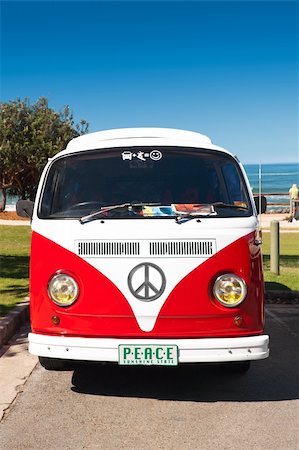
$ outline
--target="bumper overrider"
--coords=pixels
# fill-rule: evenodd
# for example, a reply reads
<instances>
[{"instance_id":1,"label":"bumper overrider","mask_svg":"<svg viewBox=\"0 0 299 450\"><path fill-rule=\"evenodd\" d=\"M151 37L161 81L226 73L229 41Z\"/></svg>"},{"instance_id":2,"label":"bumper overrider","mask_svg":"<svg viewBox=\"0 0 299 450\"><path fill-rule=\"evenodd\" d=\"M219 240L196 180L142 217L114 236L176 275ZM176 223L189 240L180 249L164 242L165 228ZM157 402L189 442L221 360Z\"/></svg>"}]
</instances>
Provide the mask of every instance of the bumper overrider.
<instances>
[{"instance_id":1,"label":"bumper overrider","mask_svg":"<svg viewBox=\"0 0 299 450\"><path fill-rule=\"evenodd\" d=\"M32 354L44 357L52 358L87 361L110 362L118 362L119 354L119 345L174 345L178 347L178 363L216 362L245 361L264 359L269 356L269 335L263 335L247 337L225 338L176 339L127 339L105 338L88 338L76 337L54 336L29 333L29 350Z\"/></svg>"}]
</instances>

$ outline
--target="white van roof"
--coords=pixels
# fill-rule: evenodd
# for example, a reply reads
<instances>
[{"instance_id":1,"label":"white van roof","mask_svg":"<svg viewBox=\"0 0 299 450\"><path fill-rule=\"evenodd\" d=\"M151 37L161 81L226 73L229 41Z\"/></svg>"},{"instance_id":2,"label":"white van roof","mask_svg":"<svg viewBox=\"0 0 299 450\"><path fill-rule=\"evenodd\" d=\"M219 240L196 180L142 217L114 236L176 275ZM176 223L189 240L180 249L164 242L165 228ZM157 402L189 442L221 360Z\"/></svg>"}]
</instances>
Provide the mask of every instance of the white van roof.
<instances>
[{"instance_id":1,"label":"white van roof","mask_svg":"<svg viewBox=\"0 0 299 450\"><path fill-rule=\"evenodd\" d=\"M68 144L66 149L56 154L53 158L48 158L51 160L73 153L78 152L99 149L97 150L118 147L123 148L127 147L148 146L160 146L185 147L217 150L231 155L233 154L221 147L214 145L209 137L205 135L196 132L177 129L163 128L124 128L120 129L113 129L91 133L74 138Z\"/></svg>"},{"instance_id":2,"label":"white van roof","mask_svg":"<svg viewBox=\"0 0 299 450\"><path fill-rule=\"evenodd\" d=\"M195 132L176 129L164 128L125 128L121 129L114 129L96 132L80 136L71 140L67 145L66 149L71 151L93 149L98 147L102 147L103 142L114 140L141 139L159 139L187 141L191 141L197 144L211 144L211 139L205 135ZM127 145L131 145L128 142Z\"/></svg>"}]
</instances>

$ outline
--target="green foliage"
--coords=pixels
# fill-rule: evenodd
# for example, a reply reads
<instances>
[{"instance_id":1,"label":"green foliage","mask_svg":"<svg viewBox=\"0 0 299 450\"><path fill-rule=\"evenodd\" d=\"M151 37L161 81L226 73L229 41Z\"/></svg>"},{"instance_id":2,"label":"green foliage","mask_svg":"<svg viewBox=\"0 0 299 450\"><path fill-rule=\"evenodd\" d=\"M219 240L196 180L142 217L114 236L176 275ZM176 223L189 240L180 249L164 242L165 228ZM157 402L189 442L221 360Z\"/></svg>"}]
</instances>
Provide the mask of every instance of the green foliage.
<instances>
[{"instance_id":1,"label":"green foliage","mask_svg":"<svg viewBox=\"0 0 299 450\"><path fill-rule=\"evenodd\" d=\"M12 193L21 197L34 199L36 189L41 172L48 159L65 148L68 142L73 138L87 132L89 126L85 120L81 120L79 124L75 124L73 115L68 106L58 113L49 107L47 98L42 97L33 104L27 99L23 100L19 99L5 103L1 103L0 130L0 151L1 159L0 190L3 196L3 201L0 210L4 210L7 188Z\"/></svg>"}]
</instances>

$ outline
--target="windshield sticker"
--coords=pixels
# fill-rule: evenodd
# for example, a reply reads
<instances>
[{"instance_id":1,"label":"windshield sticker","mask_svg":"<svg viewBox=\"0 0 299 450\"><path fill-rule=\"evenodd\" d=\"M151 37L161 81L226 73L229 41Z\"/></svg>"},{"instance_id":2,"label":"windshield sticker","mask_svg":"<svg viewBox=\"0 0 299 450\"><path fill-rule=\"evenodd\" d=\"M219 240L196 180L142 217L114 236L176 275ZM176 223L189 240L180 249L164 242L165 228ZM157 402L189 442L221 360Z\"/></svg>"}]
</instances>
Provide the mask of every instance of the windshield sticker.
<instances>
[{"instance_id":1,"label":"windshield sticker","mask_svg":"<svg viewBox=\"0 0 299 450\"><path fill-rule=\"evenodd\" d=\"M161 152L158 150L154 150L150 152L150 158L155 161L156 161L160 160L163 156Z\"/></svg>"},{"instance_id":2,"label":"windshield sticker","mask_svg":"<svg viewBox=\"0 0 299 450\"><path fill-rule=\"evenodd\" d=\"M163 155L161 151L157 150L153 150L150 152L137 151L135 152L128 151L126 150L127 151L123 151L121 155L123 160L133 161L131 160L136 159L137 159L141 161L147 161L149 158L153 161L158 161L162 159Z\"/></svg>"}]
</instances>

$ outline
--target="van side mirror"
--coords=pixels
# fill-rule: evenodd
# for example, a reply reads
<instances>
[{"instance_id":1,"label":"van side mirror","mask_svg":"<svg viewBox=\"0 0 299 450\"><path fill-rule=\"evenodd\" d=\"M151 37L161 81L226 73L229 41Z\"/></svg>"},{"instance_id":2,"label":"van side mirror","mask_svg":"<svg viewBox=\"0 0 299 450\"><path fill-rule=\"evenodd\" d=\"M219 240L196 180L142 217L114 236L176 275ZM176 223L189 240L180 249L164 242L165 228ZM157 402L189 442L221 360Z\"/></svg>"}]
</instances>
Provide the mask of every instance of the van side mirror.
<instances>
[{"instance_id":1,"label":"van side mirror","mask_svg":"<svg viewBox=\"0 0 299 450\"><path fill-rule=\"evenodd\" d=\"M21 217L32 218L33 212L34 202L30 200L18 200L18 201L16 204L16 209L17 215Z\"/></svg>"},{"instance_id":2,"label":"van side mirror","mask_svg":"<svg viewBox=\"0 0 299 450\"><path fill-rule=\"evenodd\" d=\"M262 196L254 196L254 201L258 214L262 214L266 212L267 206L267 200L265 196L261 195ZM261 211L260 209L261 206Z\"/></svg>"}]
</instances>

